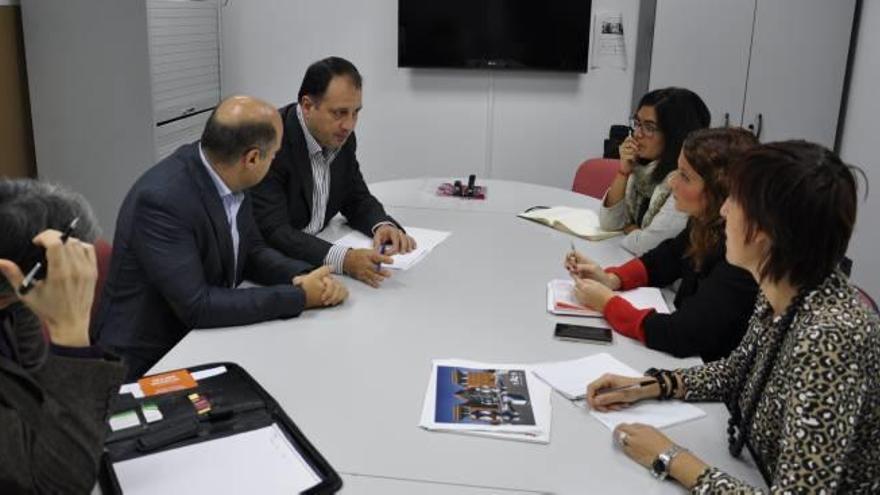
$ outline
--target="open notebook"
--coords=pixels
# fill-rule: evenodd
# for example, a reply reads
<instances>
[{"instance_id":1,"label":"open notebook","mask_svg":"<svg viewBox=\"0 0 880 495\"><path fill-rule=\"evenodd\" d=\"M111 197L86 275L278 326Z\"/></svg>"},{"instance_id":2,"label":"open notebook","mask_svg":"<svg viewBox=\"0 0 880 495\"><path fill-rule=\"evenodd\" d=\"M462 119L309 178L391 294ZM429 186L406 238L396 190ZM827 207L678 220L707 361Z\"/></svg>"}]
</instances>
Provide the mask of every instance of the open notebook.
<instances>
[{"instance_id":1,"label":"open notebook","mask_svg":"<svg viewBox=\"0 0 880 495\"><path fill-rule=\"evenodd\" d=\"M583 209L561 206L556 207L536 209L518 214L518 217L541 223L558 230L569 233L588 240L599 241L619 235L623 235L621 231L607 231L600 229L598 216L594 211Z\"/></svg>"},{"instance_id":2,"label":"open notebook","mask_svg":"<svg viewBox=\"0 0 880 495\"><path fill-rule=\"evenodd\" d=\"M549 282L547 288L547 310L553 314L573 316L602 317L601 313L580 304L573 294L574 284L573 280L555 279ZM616 292L616 294L629 302L635 307L639 309L651 308L660 313L668 314L670 312L660 289L649 287L643 287L631 290Z\"/></svg>"},{"instance_id":3,"label":"open notebook","mask_svg":"<svg viewBox=\"0 0 880 495\"><path fill-rule=\"evenodd\" d=\"M575 360L549 363L534 366L533 373L570 401L584 398L587 385L606 373L637 377L643 375L605 352ZM666 401L646 400L635 403L632 407L618 411L602 412L591 410L590 414L611 430L621 423L640 423L662 428L704 417L706 412L694 405L679 401Z\"/></svg>"}]
</instances>

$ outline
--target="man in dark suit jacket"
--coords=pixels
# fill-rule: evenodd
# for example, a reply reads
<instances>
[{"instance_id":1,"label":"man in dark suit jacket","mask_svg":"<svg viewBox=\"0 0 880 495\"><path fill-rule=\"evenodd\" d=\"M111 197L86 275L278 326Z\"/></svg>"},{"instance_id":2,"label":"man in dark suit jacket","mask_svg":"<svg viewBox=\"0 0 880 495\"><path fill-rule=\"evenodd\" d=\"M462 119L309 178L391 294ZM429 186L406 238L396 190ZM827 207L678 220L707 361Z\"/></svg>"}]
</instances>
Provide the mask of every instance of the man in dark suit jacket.
<instances>
[{"instance_id":1,"label":"man in dark suit jacket","mask_svg":"<svg viewBox=\"0 0 880 495\"><path fill-rule=\"evenodd\" d=\"M102 343L121 354L128 363L130 379L141 376L192 329L242 325L273 319L295 317L305 308L338 304L348 295L346 289L329 275L329 268L323 267L304 275L312 267L304 262L292 259L267 246L253 220L251 202L244 190L261 181L281 143L282 127L277 112L269 104L247 97L232 97L221 103L210 117L200 143L187 144L145 173L134 185L122 205L117 224L111 268L93 329ZM266 287L235 289L245 277Z\"/></svg>"},{"instance_id":2,"label":"man in dark suit jacket","mask_svg":"<svg viewBox=\"0 0 880 495\"><path fill-rule=\"evenodd\" d=\"M361 76L351 63L338 57L331 57L314 63L308 68L299 92L298 101L281 109L285 138L266 179L253 190L255 216L265 238L273 246L289 256L300 258L314 264L327 264L337 273L344 273L374 286L390 275L390 271L377 269L378 263L392 263L391 254L408 252L415 248L415 242L385 211L380 203L369 191L361 174L356 156L356 140L354 130L361 105ZM340 211L352 227L373 239L374 249L351 249L330 243L314 236ZM384 245L389 246L384 255L378 249Z\"/></svg>"}]
</instances>

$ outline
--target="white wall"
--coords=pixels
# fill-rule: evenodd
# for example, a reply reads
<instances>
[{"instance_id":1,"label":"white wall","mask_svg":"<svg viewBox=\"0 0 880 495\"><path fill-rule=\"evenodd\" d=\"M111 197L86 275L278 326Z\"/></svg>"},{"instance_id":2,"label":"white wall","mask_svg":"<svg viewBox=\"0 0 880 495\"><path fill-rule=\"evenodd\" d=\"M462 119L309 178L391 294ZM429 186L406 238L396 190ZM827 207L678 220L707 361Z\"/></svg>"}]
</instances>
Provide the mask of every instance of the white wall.
<instances>
[{"instance_id":1,"label":"white wall","mask_svg":"<svg viewBox=\"0 0 880 495\"><path fill-rule=\"evenodd\" d=\"M364 76L364 108L357 128L360 164L368 181L425 176L463 176L467 174L525 181L569 188L577 165L588 157L602 156L602 143L611 124L625 122L629 112L633 79L633 63L639 0L593 0L593 8L623 11L629 61L628 70L602 69L580 74L525 72L492 72L479 70L401 69L397 67L397 0L323 0L319 1L259 0L231 0L223 11L223 95L242 93L259 96L279 106L294 100L304 71L311 62L333 54L352 60Z\"/></svg>"},{"instance_id":2,"label":"white wall","mask_svg":"<svg viewBox=\"0 0 880 495\"><path fill-rule=\"evenodd\" d=\"M864 0L862 8L861 23L854 62L846 117L840 150L842 158L849 163L857 165L863 169L869 180L870 193L867 200L859 203L859 215L855 234L850 246L850 255L854 261L853 280L876 298L880 298L880 256L877 251L880 246L880 154L877 147L879 127L877 117L880 112L880 97L877 92L880 81L880 53L877 49L880 44L880 0Z\"/></svg>"}]
</instances>

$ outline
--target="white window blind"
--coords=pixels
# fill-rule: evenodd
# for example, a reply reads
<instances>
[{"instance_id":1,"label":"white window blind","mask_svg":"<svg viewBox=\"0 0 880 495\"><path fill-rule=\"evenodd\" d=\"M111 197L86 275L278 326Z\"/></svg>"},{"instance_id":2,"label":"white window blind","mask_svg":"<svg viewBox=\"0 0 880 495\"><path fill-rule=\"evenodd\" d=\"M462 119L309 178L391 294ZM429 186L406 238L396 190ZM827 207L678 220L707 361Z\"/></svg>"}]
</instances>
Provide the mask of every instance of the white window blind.
<instances>
[{"instance_id":1,"label":"white window blind","mask_svg":"<svg viewBox=\"0 0 880 495\"><path fill-rule=\"evenodd\" d=\"M216 3L208 1L188 1L148 0L147 6L153 105L155 122L159 124L212 108L218 103L220 98L219 31L219 11Z\"/></svg>"}]
</instances>

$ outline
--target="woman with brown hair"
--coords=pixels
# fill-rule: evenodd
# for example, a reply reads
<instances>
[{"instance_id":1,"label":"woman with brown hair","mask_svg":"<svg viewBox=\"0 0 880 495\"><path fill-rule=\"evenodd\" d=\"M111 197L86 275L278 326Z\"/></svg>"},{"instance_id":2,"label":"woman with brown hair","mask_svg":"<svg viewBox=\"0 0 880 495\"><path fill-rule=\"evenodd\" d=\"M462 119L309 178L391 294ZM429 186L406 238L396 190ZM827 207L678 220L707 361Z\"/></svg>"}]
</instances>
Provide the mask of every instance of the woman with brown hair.
<instances>
[{"instance_id":1,"label":"woman with brown hair","mask_svg":"<svg viewBox=\"0 0 880 495\"><path fill-rule=\"evenodd\" d=\"M880 493L880 322L876 313L862 303L856 290L837 267L846 252L856 219L857 189L854 174L835 154L818 145L801 141L764 144L749 152L732 170L730 196L724 204L727 261L750 272L761 288L743 340L728 358L685 369L648 371L656 382L640 388L624 388L645 378L605 375L587 386L587 399L591 407L601 411L613 410L641 400L724 401L731 413L727 432L730 454L738 458L746 445L770 489L752 487L701 460L652 427L635 424L618 425L614 435L624 452L660 478L672 477L694 493L829 493Z\"/></svg>"},{"instance_id":2,"label":"woman with brown hair","mask_svg":"<svg viewBox=\"0 0 880 495\"><path fill-rule=\"evenodd\" d=\"M745 332L749 312L757 295L757 286L748 272L726 262L724 244L724 222L720 215L720 208L728 192L727 170L730 164L747 150L757 145L755 137L745 130L720 128L693 131L685 141L678 159L678 168L670 177L669 182L676 208L689 216L688 227L677 236L665 241L649 252L621 266L604 269L579 252L570 253L564 262L575 281L575 295L581 303L602 312L615 331L643 342L648 347L682 357L698 355L705 361L717 360L728 355L739 343ZM676 312L663 315L650 310L640 310L612 292L646 286L663 287L681 280L675 300Z\"/></svg>"}]
</instances>

